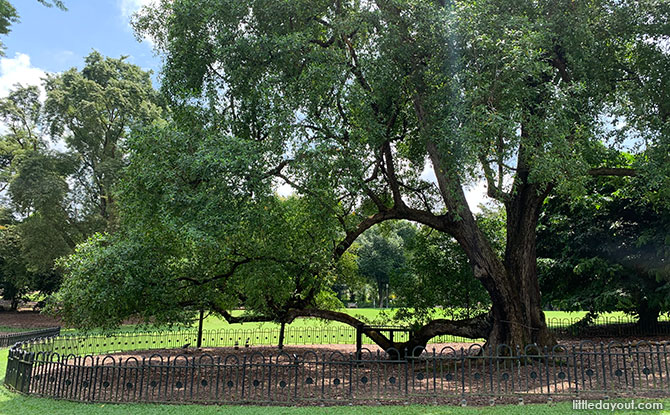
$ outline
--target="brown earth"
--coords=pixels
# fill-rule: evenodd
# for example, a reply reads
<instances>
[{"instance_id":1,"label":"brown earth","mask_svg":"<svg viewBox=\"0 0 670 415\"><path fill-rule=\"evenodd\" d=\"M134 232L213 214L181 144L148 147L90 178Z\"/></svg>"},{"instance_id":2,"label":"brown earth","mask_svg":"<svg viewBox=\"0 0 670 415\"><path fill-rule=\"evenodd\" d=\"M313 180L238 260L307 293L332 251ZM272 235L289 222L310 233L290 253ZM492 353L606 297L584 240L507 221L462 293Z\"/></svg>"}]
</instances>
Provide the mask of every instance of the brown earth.
<instances>
[{"instance_id":1,"label":"brown earth","mask_svg":"<svg viewBox=\"0 0 670 415\"><path fill-rule=\"evenodd\" d=\"M7 327L21 329L43 328L60 326L61 322L57 319L34 311L0 311L0 327Z\"/></svg>"}]
</instances>

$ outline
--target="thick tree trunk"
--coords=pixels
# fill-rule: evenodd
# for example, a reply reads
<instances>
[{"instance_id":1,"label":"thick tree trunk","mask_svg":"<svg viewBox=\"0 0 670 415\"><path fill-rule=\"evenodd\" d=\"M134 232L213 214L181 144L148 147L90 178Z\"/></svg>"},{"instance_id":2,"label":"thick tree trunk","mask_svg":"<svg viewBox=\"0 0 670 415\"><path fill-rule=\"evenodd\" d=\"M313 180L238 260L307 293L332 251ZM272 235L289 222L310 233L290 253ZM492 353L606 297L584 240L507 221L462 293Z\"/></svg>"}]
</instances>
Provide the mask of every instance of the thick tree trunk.
<instances>
[{"instance_id":1,"label":"thick tree trunk","mask_svg":"<svg viewBox=\"0 0 670 415\"><path fill-rule=\"evenodd\" d=\"M656 306L651 306L646 299L641 299L638 308L638 321L637 323L638 327L647 332L652 333L656 327L658 323L658 319L661 311L660 307Z\"/></svg>"},{"instance_id":2,"label":"thick tree trunk","mask_svg":"<svg viewBox=\"0 0 670 415\"><path fill-rule=\"evenodd\" d=\"M487 341L492 345L505 344L514 348L534 344L541 346L552 346L556 344L554 336L547 327L544 313L542 309L536 262L536 229L540 211L545 195L534 186L525 183L517 188L517 192L506 205L507 217L507 236L504 263L504 275L496 278L497 282L492 298L493 327Z\"/></svg>"},{"instance_id":3,"label":"thick tree trunk","mask_svg":"<svg viewBox=\"0 0 670 415\"><path fill-rule=\"evenodd\" d=\"M505 255L502 261L475 222L464 215L463 224L454 236L466 252L473 267L475 277L480 280L490 295L492 303L491 316L491 329L486 338L488 348L504 344L514 348L522 348L529 344L536 344L540 346L555 346L555 338L546 325L545 317L541 305L541 297L536 265L536 228L542 203L546 196L547 190L541 192L535 186L522 182L514 196L506 203L507 219L507 235Z\"/></svg>"}]
</instances>

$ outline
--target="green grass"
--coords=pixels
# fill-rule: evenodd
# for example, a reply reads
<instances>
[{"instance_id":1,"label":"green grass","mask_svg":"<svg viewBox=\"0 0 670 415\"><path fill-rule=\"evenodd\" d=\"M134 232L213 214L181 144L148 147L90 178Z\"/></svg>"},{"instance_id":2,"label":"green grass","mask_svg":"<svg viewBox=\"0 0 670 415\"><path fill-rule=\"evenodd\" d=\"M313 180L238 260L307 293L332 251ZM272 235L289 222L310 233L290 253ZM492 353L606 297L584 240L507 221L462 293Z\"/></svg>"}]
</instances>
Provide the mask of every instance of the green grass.
<instances>
[{"instance_id":1,"label":"green grass","mask_svg":"<svg viewBox=\"0 0 670 415\"><path fill-rule=\"evenodd\" d=\"M223 318L216 316L210 316L205 319L204 325L204 329L208 330L227 329L243 329L247 330L258 329L275 329L279 327L279 324L268 322L255 322L230 324ZM585 311L570 312L556 311L545 311L545 315L548 323L551 327L562 326L567 326L577 321L586 315ZM286 327L294 327L298 328L307 327L326 327L334 329L340 327L350 327L343 323L313 318L299 318ZM373 320L379 317L381 312L389 312L389 310L365 308L358 309L342 309L342 311L356 317L361 317L368 320ZM599 324L614 323L618 321L626 322L631 321L631 317L622 312L602 313L595 322ZM130 332L141 330L142 326L130 325L126 325L115 331L119 332ZM163 330L180 330L185 328L180 326L174 326ZM660 317L661 322L670 320L670 316L666 314ZM62 333L76 333L78 330L66 329ZM234 311L233 315L241 315L242 311ZM194 322L193 327L197 327L197 322ZM392 321L386 324L394 324Z\"/></svg>"}]
</instances>

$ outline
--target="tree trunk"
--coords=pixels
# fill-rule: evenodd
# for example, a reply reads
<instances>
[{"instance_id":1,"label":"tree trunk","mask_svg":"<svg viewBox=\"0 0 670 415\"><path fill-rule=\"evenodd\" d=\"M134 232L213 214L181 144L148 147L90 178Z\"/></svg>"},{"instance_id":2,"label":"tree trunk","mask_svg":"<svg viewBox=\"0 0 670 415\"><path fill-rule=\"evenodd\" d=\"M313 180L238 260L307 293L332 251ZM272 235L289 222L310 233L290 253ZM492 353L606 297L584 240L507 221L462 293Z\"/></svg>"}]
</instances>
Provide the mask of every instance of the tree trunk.
<instances>
[{"instance_id":1,"label":"tree trunk","mask_svg":"<svg viewBox=\"0 0 670 415\"><path fill-rule=\"evenodd\" d=\"M651 306L647 299L641 299L637 308L638 310L638 319L637 326L641 329L649 334L652 334L658 323L658 319L661 311L660 307L656 306Z\"/></svg>"},{"instance_id":2,"label":"tree trunk","mask_svg":"<svg viewBox=\"0 0 670 415\"><path fill-rule=\"evenodd\" d=\"M280 324L280 330L278 342L278 349L282 350L284 346L285 332L285 326L286 324L283 320Z\"/></svg>"},{"instance_id":3,"label":"tree trunk","mask_svg":"<svg viewBox=\"0 0 670 415\"><path fill-rule=\"evenodd\" d=\"M486 339L486 347L497 347L502 344L515 348L523 349L526 345L533 344L550 347L556 344L554 337L546 325L545 317L541 307L541 297L536 265L536 228L540 210L547 191L541 192L533 185L523 183L517 187L517 193L506 203L507 219L507 234L506 247L503 262L499 257L473 219L469 220L465 215L459 231L454 235L465 251L473 267L475 277L480 280L489 294L492 302L491 317L491 329Z\"/></svg>"},{"instance_id":4,"label":"tree trunk","mask_svg":"<svg viewBox=\"0 0 670 415\"><path fill-rule=\"evenodd\" d=\"M377 295L378 301L378 308L383 308L383 285L381 281L379 280L377 284L378 286L378 297Z\"/></svg>"},{"instance_id":5,"label":"tree trunk","mask_svg":"<svg viewBox=\"0 0 670 415\"><path fill-rule=\"evenodd\" d=\"M536 239L536 231L540 210L546 194L533 185L527 184L524 177L514 197L506 204L507 220L507 236L504 263L505 275L498 277L496 287L500 292L492 296L493 328L487 340L491 345L506 344L514 348L518 347L522 348L529 344L536 344L540 346L552 346L556 344L554 336L548 329L541 303L541 296L537 274Z\"/></svg>"}]
</instances>

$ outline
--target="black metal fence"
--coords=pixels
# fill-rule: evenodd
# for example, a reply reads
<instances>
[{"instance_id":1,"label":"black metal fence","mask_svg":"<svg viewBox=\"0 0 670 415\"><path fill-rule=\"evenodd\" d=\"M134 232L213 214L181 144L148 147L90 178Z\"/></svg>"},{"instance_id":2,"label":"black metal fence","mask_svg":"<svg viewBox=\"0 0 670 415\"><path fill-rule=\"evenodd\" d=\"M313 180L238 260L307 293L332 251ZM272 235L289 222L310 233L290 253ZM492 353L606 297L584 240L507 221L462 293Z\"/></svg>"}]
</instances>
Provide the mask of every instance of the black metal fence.
<instances>
[{"instance_id":1,"label":"black metal fence","mask_svg":"<svg viewBox=\"0 0 670 415\"><path fill-rule=\"evenodd\" d=\"M127 344L115 342L99 343L64 337L38 340L16 345L10 349L5 383L14 390L33 395L89 402L136 402L263 403L382 401L386 400L402 402L497 400L550 398L564 396L654 396L670 394L670 343L600 343L584 342L570 346L560 345L550 349L529 345L524 350L501 346L494 350L483 350L478 344L462 350L449 347L424 351L417 357L399 360L397 352L372 352L366 349L358 358L355 353L301 351L261 353L252 349L200 352L189 349L135 352L116 355L94 355L93 350L149 349L166 341L174 345L190 338L191 332L180 337L173 333L174 337L146 337Z\"/></svg>"},{"instance_id":2,"label":"black metal fence","mask_svg":"<svg viewBox=\"0 0 670 415\"><path fill-rule=\"evenodd\" d=\"M590 325L582 324L581 318L573 317L566 318L554 317L546 318L547 327L560 337L618 337L665 336L670 335L670 322L667 315L662 316L658 323L644 326L639 324L638 319L632 316L625 315L621 316L611 316L606 315L597 317Z\"/></svg>"},{"instance_id":3,"label":"black metal fence","mask_svg":"<svg viewBox=\"0 0 670 415\"><path fill-rule=\"evenodd\" d=\"M53 327L42 329L29 331L12 333L4 333L0 334L0 348L8 347L16 343L37 338L45 337L58 336L60 333L60 327Z\"/></svg>"}]
</instances>

